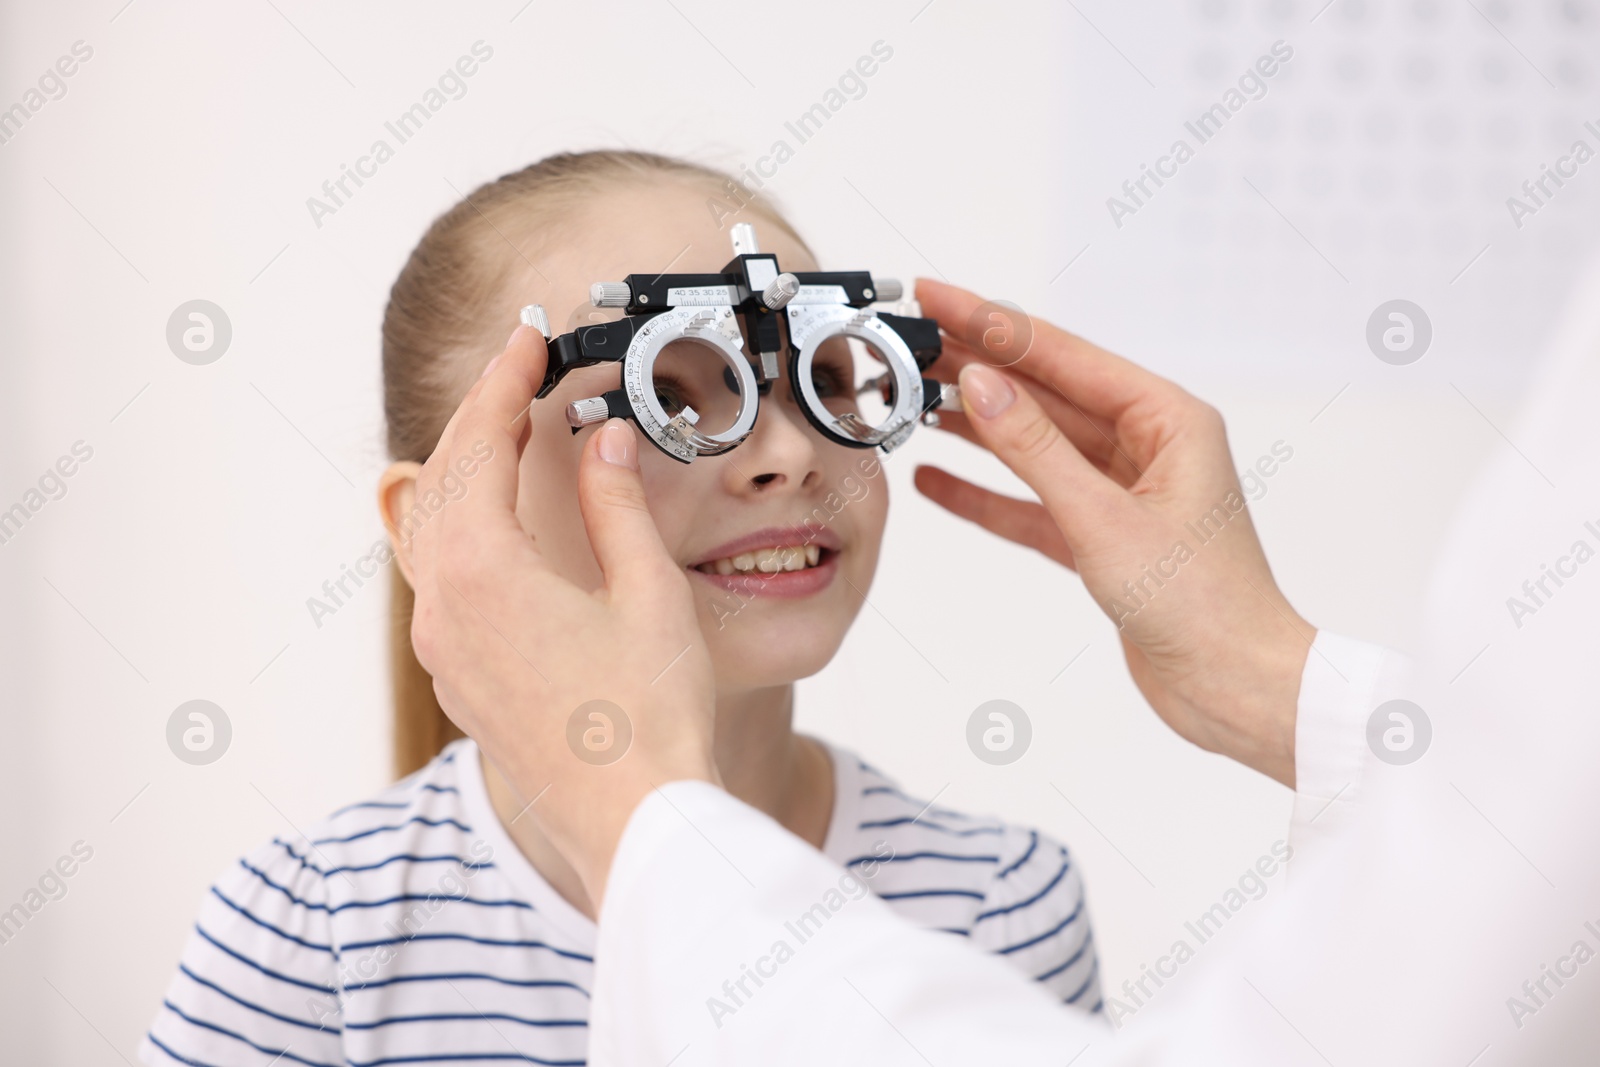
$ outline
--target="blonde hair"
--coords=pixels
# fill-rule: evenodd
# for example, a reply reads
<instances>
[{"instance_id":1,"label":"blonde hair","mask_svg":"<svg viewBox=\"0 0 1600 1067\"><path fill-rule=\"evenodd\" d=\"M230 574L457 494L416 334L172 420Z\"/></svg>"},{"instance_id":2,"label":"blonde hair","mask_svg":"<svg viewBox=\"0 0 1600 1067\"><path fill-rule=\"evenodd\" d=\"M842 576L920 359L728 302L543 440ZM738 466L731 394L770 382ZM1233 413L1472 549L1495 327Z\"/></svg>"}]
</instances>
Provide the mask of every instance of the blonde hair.
<instances>
[{"instance_id":1,"label":"blonde hair","mask_svg":"<svg viewBox=\"0 0 1600 1067\"><path fill-rule=\"evenodd\" d=\"M563 214L598 191L623 186L651 187L665 180L705 187L710 207L732 216L737 206L760 215L805 247L797 232L767 201L729 194L739 188L727 174L695 163L641 151L602 150L554 155L479 187L429 225L392 286L382 325L382 356L387 445L391 459L423 462L432 453L450 416L489 357L496 330L514 319L514 307L523 303L505 282L523 268L519 237L553 232ZM393 769L401 777L422 766L462 733L440 708L429 676L417 660L410 641L414 593L396 564L391 566L391 676L395 700Z\"/></svg>"}]
</instances>

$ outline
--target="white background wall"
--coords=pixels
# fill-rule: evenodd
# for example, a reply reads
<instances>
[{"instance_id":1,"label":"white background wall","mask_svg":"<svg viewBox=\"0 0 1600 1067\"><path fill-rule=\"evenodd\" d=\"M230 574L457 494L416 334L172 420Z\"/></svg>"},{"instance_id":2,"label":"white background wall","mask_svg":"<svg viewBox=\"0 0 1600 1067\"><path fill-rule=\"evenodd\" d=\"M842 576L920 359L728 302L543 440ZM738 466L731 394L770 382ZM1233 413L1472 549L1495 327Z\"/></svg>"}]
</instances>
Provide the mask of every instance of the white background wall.
<instances>
[{"instance_id":1,"label":"white background wall","mask_svg":"<svg viewBox=\"0 0 1600 1067\"><path fill-rule=\"evenodd\" d=\"M0 109L81 39L94 55L0 152L0 509L81 439L94 456L0 553L2 909L81 838L95 855L17 936L0 947L0 1027L15 1063L111 1064L128 1057L153 1013L205 885L244 849L383 785L388 758L383 589L370 586L318 631L303 602L382 533L372 501L382 455L377 332L388 285L427 221L479 183L555 150L630 144L733 167L755 158L880 38L895 56L781 172L771 188L827 263L901 275L934 274L1014 302L1172 375L1225 410L1241 467L1283 440L1295 451L1252 510L1289 597L1325 627L1409 646L1435 546L1476 467L1510 443L1500 434L1592 235L1600 168L1589 167L1519 231L1503 201L1598 118L1594 4L1301 2L849 3L749 6L713 2L398 4L108 2L0 7ZM1018 483L960 442L923 432L889 464L896 503L872 600L836 663L800 688L801 725L855 748L940 804L1000 812L1065 838L1086 869L1108 990L1152 960L1283 834L1287 791L1174 740L1129 683L1112 630L1069 574L945 517L909 486L911 464L933 460L1001 487ZM1297 50L1270 88L1120 229L1104 203L1278 38ZM304 204L479 39L494 57L342 210L316 227ZM965 749L964 722L975 705L1002 696L1033 714L1034 748L1011 768L986 767ZM1437 335L1427 358L1407 368L1380 364L1363 340L1372 308L1401 295L1426 307ZM179 763L164 742L167 716L194 697L216 701L233 721L232 748L208 768ZM235 331L226 356L202 368L175 359L163 336L173 308L198 297L223 306Z\"/></svg>"}]
</instances>

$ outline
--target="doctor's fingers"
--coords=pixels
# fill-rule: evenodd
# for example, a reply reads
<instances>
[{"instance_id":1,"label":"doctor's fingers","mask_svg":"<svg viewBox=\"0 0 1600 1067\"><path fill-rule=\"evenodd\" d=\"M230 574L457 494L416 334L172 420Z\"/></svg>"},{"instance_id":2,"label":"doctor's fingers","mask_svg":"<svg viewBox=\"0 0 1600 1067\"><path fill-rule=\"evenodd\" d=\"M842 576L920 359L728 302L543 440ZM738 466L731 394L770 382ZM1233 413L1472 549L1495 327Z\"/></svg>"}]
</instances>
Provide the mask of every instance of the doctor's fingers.
<instances>
[{"instance_id":1,"label":"doctor's fingers","mask_svg":"<svg viewBox=\"0 0 1600 1067\"><path fill-rule=\"evenodd\" d=\"M455 590L475 601L496 599L508 580L526 578L530 573L547 569L540 553L516 514L521 454L529 438L529 407L544 370L545 345L537 329L520 326L503 352L468 392L419 479L417 493L431 514L418 536L418 567L448 578Z\"/></svg>"},{"instance_id":2,"label":"doctor's fingers","mask_svg":"<svg viewBox=\"0 0 1600 1067\"><path fill-rule=\"evenodd\" d=\"M477 534L496 530L531 544L515 513L518 493L521 455L529 436L529 411L543 377L548 355L540 330L525 325L517 327L502 354L489 367L461 405L461 420L450 440L440 445L448 450L451 472L472 479L470 491L463 492L457 505L446 516L443 535L448 539L464 527Z\"/></svg>"},{"instance_id":3,"label":"doctor's fingers","mask_svg":"<svg viewBox=\"0 0 1600 1067\"><path fill-rule=\"evenodd\" d=\"M1014 382L1028 391L1084 456L1104 470L1116 455L1116 424L1110 420L1093 417L1052 386L1031 377L1026 373L1026 358L1014 364L997 364L994 359L975 351L959 339L946 337L942 355L927 372L928 377L947 383L958 382L960 370L969 363L977 362L1014 372ZM960 410L947 404L940 409L941 417L947 412L961 418Z\"/></svg>"},{"instance_id":4,"label":"doctor's fingers","mask_svg":"<svg viewBox=\"0 0 1600 1067\"><path fill-rule=\"evenodd\" d=\"M417 591L410 635L419 658L432 674L454 667L451 638L461 626L522 629L528 621L498 605L539 603L560 593L547 587L551 581L528 534L523 530L514 512L520 450L525 444L533 373L542 374L542 338L528 326L516 331L506 350L474 384L446 426L435 449L418 476L409 543Z\"/></svg>"},{"instance_id":5,"label":"doctor's fingers","mask_svg":"<svg viewBox=\"0 0 1600 1067\"><path fill-rule=\"evenodd\" d=\"M1130 487L1141 474L1117 449L1114 443L1107 443L1096 434L1096 439L1102 442L1103 446L1099 451L1080 447L1080 451L1093 466L1123 487ZM972 421L961 408L940 408L937 431L950 433L988 452L989 448L974 427ZM1079 443L1072 433L1062 430L1077 448Z\"/></svg>"},{"instance_id":6,"label":"doctor's fingers","mask_svg":"<svg viewBox=\"0 0 1600 1067\"><path fill-rule=\"evenodd\" d=\"M434 521L449 500L445 490L455 483L441 484L450 467L457 430L469 403L476 397L483 384L481 376L450 416L432 452L423 462L415 483L412 510L401 524L403 533L402 548L411 560L419 598L424 595L423 585L432 583L440 524Z\"/></svg>"},{"instance_id":7,"label":"doctor's fingers","mask_svg":"<svg viewBox=\"0 0 1600 1067\"><path fill-rule=\"evenodd\" d=\"M1217 410L1174 384L1157 378L1161 384L1120 410L1114 421L1091 415L1055 387L1027 377L1031 358L1004 368L994 368L990 362L958 342L950 342L945 349L965 366L976 366L1001 370L1009 382L1034 400L1078 452L1119 487L1134 494L1176 498L1212 492L1219 473L1231 471L1225 424ZM940 427L979 445L986 444L965 411L941 409ZM951 366L942 373L949 375L958 368Z\"/></svg>"},{"instance_id":8,"label":"doctor's fingers","mask_svg":"<svg viewBox=\"0 0 1600 1067\"><path fill-rule=\"evenodd\" d=\"M923 494L949 511L1005 539L1034 549L1070 569L1077 570L1071 548L1049 511L1037 502L1015 499L982 487L934 466L919 466L914 473L914 484Z\"/></svg>"},{"instance_id":9,"label":"doctor's fingers","mask_svg":"<svg viewBox=\"0 0 1600 1067\"><path fill-rule=\"evenodd\" d=\"M1054 388L1091 417L1116 423L1130 406L1174 398L1183 391L1173 383L1076 335L1018 310L1001 309L976 294L932 279L918 278L915 292L924 314L936 320L944 332L962 341L970 349L982 353L995 346L985 346L985 335L998 329L1007 344L1026 344L1025 352L1003 357L1017 360L1009 369Z\"/></svg>"},{"instance_id":10,"label":"doctor's fingers","mask_svg":"<svg viewBox=\"0 0 1600 1067\"><path fill-rule=\"evenodd\" d=\"M1008 373L979 364L969 364L961 374L962 403L982 442L1034 490L1076 554L1116 524L1136 503L1125 488L1116 484L1081 454L1027 391L1016 387Z\"/></svg>"}]
</instances>

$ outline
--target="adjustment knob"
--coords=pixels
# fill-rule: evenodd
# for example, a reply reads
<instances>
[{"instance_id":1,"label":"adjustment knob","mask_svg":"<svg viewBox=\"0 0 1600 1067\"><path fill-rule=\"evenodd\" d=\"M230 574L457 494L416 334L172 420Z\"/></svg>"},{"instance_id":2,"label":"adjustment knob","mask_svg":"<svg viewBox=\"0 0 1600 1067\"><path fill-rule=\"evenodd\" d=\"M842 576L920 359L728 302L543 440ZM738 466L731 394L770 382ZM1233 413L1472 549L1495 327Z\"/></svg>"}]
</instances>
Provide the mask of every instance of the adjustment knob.
<instances>
[{"instance_id":1,"label":"adjustment knob","mask_svg":"<svg viewBox=\"0 0 1600 1067\"><path fill-rule=\"evenodd\" d=\"M604 397L592 397L569 403L566 411L567 423L574 429L589 425L606 421L608 414L608 406Z\"/></svg>"},{"instance_id":2,"label":"adjustment knob","mask_svg":"<svg viewBox=\"0 0 1600 1067\"><path fill-rule=\"evenodd\" d=\"M626 307L632 298L631 290L627 282L596 282L590 286L590 296L591 304L596 307Z\"/></svg>"},{"instance_id":3,"label":"adjustment knob","mask_svg":"<svg viewBox=\"0 0 1600 1067\"><path fill-rule=\"evenodd\" d=\"M539 330L547 342L551 339L551 331L546 311L540 304L530 304L521 309L520 320L523 325L531 326Z\"/></svg>"},{"instance_id":4,"label":"adjustment knob","mask_svg":"<svg viewBox=\"0 0 1600 1067\"><path fill-rule=\"evenodd\" d=\"M763 303L772 310L779 310L786 306L800 291L800 282L793 273L781 273L766 286L762 296Z\"/></svg>"},{"instance_id":5,"label":"adjustment knob","mask_svg":"<svg viewBox=\"0 0 1600 1067\"><path fill-rule=\"evenodd\" d=\"M759 246L752 226L748 223L737 223L731 229L732 244L735 255L753 255L759 253Z\"/></svg>"},{"instance_id":6,"label":"adjustment knob","mask_svg":"<svg viewBox=\"0 0 1600 1067\"><path fill-rule=\"evenodd\" d=\"M873 299L879 302L893 302L898 301L902 298L904 291L902 283L896 279L879 279L873 278L875 292Z\"/></svg>"}]
</instances>

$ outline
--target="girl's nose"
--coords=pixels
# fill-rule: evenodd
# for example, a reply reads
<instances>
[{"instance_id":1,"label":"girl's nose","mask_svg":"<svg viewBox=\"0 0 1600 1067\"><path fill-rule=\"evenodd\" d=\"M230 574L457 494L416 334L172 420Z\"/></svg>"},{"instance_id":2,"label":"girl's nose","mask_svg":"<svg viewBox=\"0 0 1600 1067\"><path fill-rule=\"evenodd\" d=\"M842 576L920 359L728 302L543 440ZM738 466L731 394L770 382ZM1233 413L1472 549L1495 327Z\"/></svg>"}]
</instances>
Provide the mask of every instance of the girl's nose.
<instances>
[{"instance_id":1,"label":"girl's nose","mask_svg":"<svg viewBox=\"0 0 1600 1067\"><path fill-rule=\"evenodd\" d=\"M723 456L729 491L742 494L813 488L823 477L818 447L822 442L788 393L785 381L779 380L762 395L754 428L744 442Z\"/></svg>"}]
</instances>

